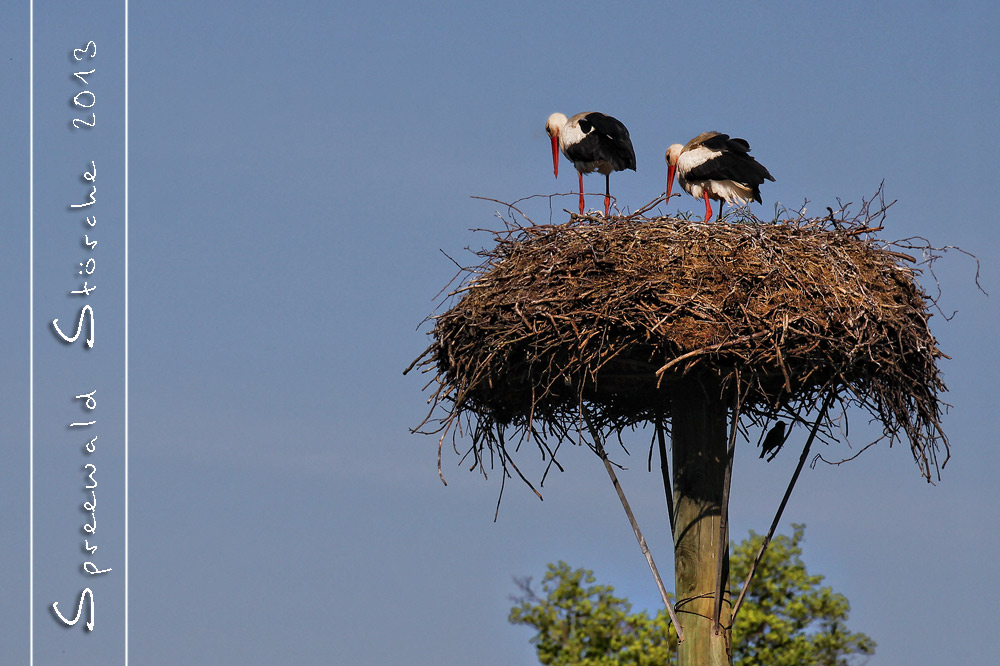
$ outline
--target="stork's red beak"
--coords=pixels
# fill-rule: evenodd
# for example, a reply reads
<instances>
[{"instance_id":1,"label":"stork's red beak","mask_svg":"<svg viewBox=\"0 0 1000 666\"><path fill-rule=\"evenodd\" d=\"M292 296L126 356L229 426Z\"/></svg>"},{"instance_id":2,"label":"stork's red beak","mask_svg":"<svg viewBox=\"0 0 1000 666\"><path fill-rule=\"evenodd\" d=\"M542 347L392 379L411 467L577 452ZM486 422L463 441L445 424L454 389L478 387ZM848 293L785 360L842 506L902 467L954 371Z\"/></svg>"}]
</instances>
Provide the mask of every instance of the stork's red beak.
<instances>
[{"instance_id":1,"label":"stork's red beak","mask_svg":"<svg viewBox=\"0 0 1000 666\"><path fill-rule=\"evenodd\" d=\"M552 152L554 169L554 174L556 178L558 177L559 155L558 137L558 133L557 133L551 137Z\"/></svg>"},{"instance_id":2,"label":"stork's red beak","mask_svg":"<svg viewBox=\"0 0 1000 666\"><path fill-rule=\"evenodd\" d=\"M676 165L668 165L668 184L666 194L666 198L669 199L671 195L672 187L674 179L676 169Z\"/></svg>"}]
</instances>

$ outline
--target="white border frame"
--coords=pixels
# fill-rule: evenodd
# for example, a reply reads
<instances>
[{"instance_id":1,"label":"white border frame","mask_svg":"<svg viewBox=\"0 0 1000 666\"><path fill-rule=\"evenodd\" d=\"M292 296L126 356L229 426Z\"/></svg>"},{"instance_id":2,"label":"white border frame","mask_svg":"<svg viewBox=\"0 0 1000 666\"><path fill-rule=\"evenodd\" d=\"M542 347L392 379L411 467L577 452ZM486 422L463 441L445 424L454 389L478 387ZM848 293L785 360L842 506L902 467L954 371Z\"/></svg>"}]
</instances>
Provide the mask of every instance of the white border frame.
<instances>
[{"instance_id":1,"label":"white border frame","mask_svg":"<svg viewBox=\"0 0 1000 666\"><path fill-rule=\"evenodd\" d=\"M29 579L29 666L34 666L34 448L34 135L34 0L29 0L29 348ZM129 209L128 190L128 111L129 1L124 0L124 246L124 478L124 665L128 666L128 637L129 633L128 590L129 575L128 538L129 517L128 510L129 489L128 485L129 471L128 460L129 446L128 407L129 386L128 357L129 349L128 326L128 307L129 303L128 282L128 213Z\"/></svg>"}]
</instances>

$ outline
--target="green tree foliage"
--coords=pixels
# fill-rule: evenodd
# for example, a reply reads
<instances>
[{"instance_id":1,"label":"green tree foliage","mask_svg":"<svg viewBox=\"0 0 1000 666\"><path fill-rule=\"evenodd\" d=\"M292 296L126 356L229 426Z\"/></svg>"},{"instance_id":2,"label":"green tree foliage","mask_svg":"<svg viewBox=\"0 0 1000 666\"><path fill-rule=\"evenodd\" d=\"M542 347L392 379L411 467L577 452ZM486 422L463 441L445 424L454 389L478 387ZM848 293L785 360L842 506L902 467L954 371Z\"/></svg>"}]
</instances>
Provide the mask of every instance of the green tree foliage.
<instances>
[{"instance_id":1,"label":"green tree foliage","mask_svg":"<svg viewBox=\"0 0 1000 666\"><path fill-rule=\"evenodd\" d=\"M740 666L851 666L853 658L874 654L875 642L863 633L851 633L845 626L850 605L845 597L822 584L823 575L809 575L801 558L802 525L793 525L793 536L776 536L765 553L733 630L734 661ZM511 623L529 625L538 631L530 641L535 645L540 663L549 666L659 666L676 663L676 635L664 609L652 617L645 612L633 613L628 599L615 596L612 586L596 584L592 571L572 568L564 562L550 564L542 582L542 597L532 591L530 579L516 581L522 591L508 617ZM751 532L750 538L732 547L732 579L742 584L763 538Z\"/></svg>"},{"instance_id":2,"label":"green tree foliage","mask_svg":"<svg viewBox=\"0 0 1000 666\"><path fill-rule=\"evenodd\" d=\"M850 607L847 598L826 586L821 586L823 575L809 575L801 558L802 552L800 544L804 534L805 525L793 525L793 536L778 536L770 544L758 568L733 630L734 658L742 666L848 666L852 655L870 655L874 653L875 642L864 633L852 633L845 627ZM751 532L751 537L732 548L732 578L743 583L763 538Z\"/></svg>"}]
</instances>

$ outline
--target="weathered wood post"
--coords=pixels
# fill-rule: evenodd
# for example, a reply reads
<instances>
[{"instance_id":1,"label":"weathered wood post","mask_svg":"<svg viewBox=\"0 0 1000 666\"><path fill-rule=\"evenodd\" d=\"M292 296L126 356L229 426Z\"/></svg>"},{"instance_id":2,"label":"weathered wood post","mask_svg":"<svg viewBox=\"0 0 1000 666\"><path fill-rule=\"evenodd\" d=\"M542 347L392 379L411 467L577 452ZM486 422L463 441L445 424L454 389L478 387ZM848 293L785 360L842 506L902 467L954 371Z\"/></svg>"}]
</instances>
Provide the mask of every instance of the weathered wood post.
<instances>
[{"instance_id":1,"label":"weathered wood post","mask_svg":"<svg viewBox=\"0 0 1000 666\"><path fill-rule=\"evenodd\" d=\"M717 386L686 377L672 386L672 440L674 479L675 535L675 596L678 619L684 630L685 640L679 644L679 666L728 666L732 664L728 562L728 543L724 549L722 589L724 593L720 622L722 630L716 634L713 620L720 533L720 523L727 455L727 407Z\"/></svg>"}]
</instances>

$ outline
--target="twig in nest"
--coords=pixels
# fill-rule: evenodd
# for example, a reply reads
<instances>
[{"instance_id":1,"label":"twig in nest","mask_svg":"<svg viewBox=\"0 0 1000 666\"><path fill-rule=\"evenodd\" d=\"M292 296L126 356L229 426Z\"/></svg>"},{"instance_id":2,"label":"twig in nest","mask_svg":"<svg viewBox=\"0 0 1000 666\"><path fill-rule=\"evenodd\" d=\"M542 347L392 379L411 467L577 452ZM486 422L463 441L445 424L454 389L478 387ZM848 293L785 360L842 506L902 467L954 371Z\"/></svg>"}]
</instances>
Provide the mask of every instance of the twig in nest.
<instances>
[{"instance_id":1,"label":"twig in nest","mask_svg":"<svg viewBox=\"0 0 1000 666\"><path fill-rule=\"evenodd\" d=\"M877 440L867 444L856 453L850 457L837 461L830 461L825 459L821 454L817 454L810 463L810 467L814 468L817 462L820 461L832 466L838 466L847 462L849 462L857 458L868 449L877 444L879 440Z\"/></svg>"},{"instance_id":2,"label":"twig in nest","mask_svg":"<svg viewBox=\"0 0 1000 666\"><path fill-rule=\"evenodd\" d=\"M681 355L673 359L655 372L658 377L662 377L667 371L681 362L691 357L716 351L742 344L754 339L762 337L770 333L769 331L763 331L753 334L696 349Z\"/></svg>"},{"instance_id":3,"label":"twig in nest","mask_svg":"<svg viewBox=\"0 0 1000 666\"><path fill-rule=\"evenodd\" d=\"M535 224L529 217L518 208L512 204L507 203L494 199L486 197L474 196L470 196L470 198L488 201L499 204L505 206L510 210L516 211L518 213L526 220L533 225Z\"/></svg>"},{"instance_id":4,"label":"twig in nest","mask_svg":"<svg viewBox=\"0 0 1000 666\"><path fill-rule=\"evenodd\" d=\"M630 217L641 216L653 208L661 202L665 202L669 199L665 196L662 196L655 199L638 210L633 213Z\"/></svg>"},{"instance_id":5,"label":"twig in nest","mask_svg":"<svg viewBox=\"0 0 1000 666\"><path fill-rule=\"evenodd\" d=\"M866 226L861 228L848 231L845 231L844 234L848 236L854 236L866 233L872 233L883 230L885 228L881 226L875 227L868 227Z\"/></svg>"},{"instance_id":6,"label":"twig in nest","mask_svg":"<svg viewBox=\"0 0 1000 666\"><path fill-rule=\"evenodd\" d=\"M887 250L882 250L887 254L894 257L904 260L911 263L916 263L917 260L913 257L905 254L893 251Z\"/></svg>"}]
</instances>

